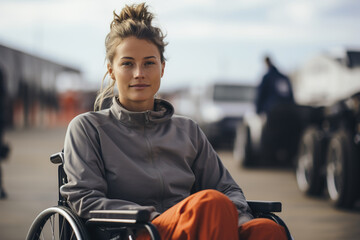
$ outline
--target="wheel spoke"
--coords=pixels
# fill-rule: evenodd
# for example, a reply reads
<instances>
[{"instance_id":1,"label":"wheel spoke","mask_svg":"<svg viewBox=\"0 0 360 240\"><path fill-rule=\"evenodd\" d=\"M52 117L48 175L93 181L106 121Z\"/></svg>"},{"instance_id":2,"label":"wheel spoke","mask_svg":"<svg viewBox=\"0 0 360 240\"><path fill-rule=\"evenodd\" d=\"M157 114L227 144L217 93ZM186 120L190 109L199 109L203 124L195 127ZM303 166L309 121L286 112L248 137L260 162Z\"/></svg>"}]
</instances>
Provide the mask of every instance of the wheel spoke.
<instances>
[{"instance_id":1,"label":"wheel spoke","mask_svg":"<svg viewBox=\"0 0 360 240\"><path fill-rule=\"evenodd\" d=\"M52 240L55 240L55 232L54 228L55 222L55 214L53 215L49 218L51 231L52 236Z\"/></svg>"},{"instance_id":2,"label":"wheel spoke","mask_svg":"<svg viewBox=\"0 0 360 240\"><path fill-rule=\"evenodd\" d=\"M59 235L59 239L62 239L62 236L65 224L65 219L66 218L62 217L62 221L61 228ZM59 217L59 223L60 221L60 215Z\"/></svg>"},{"instance_id":3,"label":"wheel spoke","mask_svg":"<svg viewBox=\"0 0 360 240\"><path fill-rule=\"evenodd\" d=\"M57 206L46 209L37 216L30 228L28 234L26 238L28 240L61 240L84 239L88 239L87 236L86 230L80 219L69 209L61 206Z\"/></svg>"},{"instance_id":4,"label":"wheel spoke","mask_svg":"<svg viewBox=\"0 0 360 240\"><path fill-rule=\"evenodd\" d=\"M42 232L43 228L42 226L40 229L41 233L42 234L40 234L42 239L44 240L43 231ZM40 236L39 237L40 239Z\"/></svg>"},{"instance_id":5,"label":"wheel spoke","mask_svg":"<svg viewBox=\"0 0 360 240\"><path fill-rule=\"evenodd\" d=\"M76 236L73 234L75 234L73 230L70 238L70 240L74 238L72 237ZM75 238L76 240L76 237Z\"/></svg>"}]
</instances>

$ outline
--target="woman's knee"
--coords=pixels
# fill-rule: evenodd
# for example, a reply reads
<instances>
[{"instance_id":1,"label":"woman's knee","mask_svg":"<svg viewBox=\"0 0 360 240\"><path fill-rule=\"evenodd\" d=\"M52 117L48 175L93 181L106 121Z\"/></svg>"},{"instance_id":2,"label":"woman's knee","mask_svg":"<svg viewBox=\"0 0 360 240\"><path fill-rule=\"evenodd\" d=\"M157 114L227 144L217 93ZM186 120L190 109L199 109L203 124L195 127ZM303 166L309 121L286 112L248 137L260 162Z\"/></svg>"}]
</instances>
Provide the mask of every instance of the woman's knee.
<instances>
[{"instance_id":1,"label":"woman's knee","mask_svg":"<svg viewBox=\"0 0 360 240\"><path fill-rule=\"evenodd\" d=\"M197 193L194 197L196 202L197 202L196 206L200 211L203 209L208 209L212 211L210 212L216 212L216 210L219 210L219 212L226 215L230 214L236 216L237 219L237 214L238 214L235 206L233 203L227 196L220 192L215 190L209 189L208 190L204 190Z\"/></svg>"},{"instance_id":2,"label":"woman's knee","mask_svg":"<svg viewBox=\"0 0 360 240\"><path fill-rule=\"evenodd\" d=\"M240 229L240 240L243 236L244 238L245 239L286 239L286 235L284 227L269 219L263 218L257 218L243 224ZM266 238L261 238L264 237Z\"/></svg>"},{"instance_id":3,"label":"woman's knee","mask_svg":"<svg viewBox=\"0 0 360 240\"><path fill-rule=\"evenodd\" d=\"M189 200L190 201L186 208L186 211L181 211L183 216L181 218L183 225L191 225L190 229L193 230L189 232L197 233L193 236L197 235L202 236L202 239L237 239L238 230L238 213L235 206L227 196L215 190L203 190L192 195ZM194 237L194 239L198 239L198 237Z\"/></svg>"},{"instance_id":4,"label":"woman's knee","mask_svg":"<svg viewBox=\"0 0 360 240\"><path fill-rule=\"evenodd\" d=\"M194 194L194 197L197 199L203 200L205 202L210 202L215 204L218 203L222 204L223 203L230 203L232 204L231 200L224 194L216 190L210 189L206 189L208 190L203 190L198 192Z\"/></svg>"}]
</instances>

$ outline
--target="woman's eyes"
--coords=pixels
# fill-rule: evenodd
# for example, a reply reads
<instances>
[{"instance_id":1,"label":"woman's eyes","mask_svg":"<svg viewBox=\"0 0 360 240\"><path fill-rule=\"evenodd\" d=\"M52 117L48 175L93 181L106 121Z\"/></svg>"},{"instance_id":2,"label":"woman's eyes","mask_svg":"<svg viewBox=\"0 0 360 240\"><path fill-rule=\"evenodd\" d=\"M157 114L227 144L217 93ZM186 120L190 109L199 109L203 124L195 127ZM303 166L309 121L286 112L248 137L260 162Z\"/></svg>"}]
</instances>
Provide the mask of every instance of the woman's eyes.
<instances>
[{"instance_id":1,"label":"woman's eyes","mask_svg":"<svg viewBox=\"0 0 360 240\"><path fill-rule=\"evenodd\" d=\"M122 62L121 65L124 66L129 67L134 65L134 63L129 61L130 62ZM154 61L147 61L143 64L146 66L150 66L156 64Z\"/></svg>"},{"instance_id":2,"label":"woman's eyes","mask_svg":"<svg viewBox=\"0 0 360 240\"><path fill-rule=\"evenodd\" d=\"M147 61L146 63L145 61L145 66L152 65L154 65L156 63L152 61Z\"/></svg>"},{"instance_id":3,"label":"woman's eyes","mask_svg":"<svg viewBox=\"0 0 360 240\"><path fill-rule=\"evenodd\" d=\"M131 66L134 64L131 62L122 62L121 65L124 66Z\"/></svg>"}]
</instances>

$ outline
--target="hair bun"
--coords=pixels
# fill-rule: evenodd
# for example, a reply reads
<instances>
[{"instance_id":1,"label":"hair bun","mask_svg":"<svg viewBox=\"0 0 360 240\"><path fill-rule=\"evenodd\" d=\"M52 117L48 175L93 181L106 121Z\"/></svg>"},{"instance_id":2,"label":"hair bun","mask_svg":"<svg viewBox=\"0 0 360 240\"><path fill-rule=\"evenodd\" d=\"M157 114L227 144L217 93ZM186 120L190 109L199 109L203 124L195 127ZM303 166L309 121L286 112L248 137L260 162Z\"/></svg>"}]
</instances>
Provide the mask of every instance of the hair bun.
<instances>
[{"instance_id":1,"label":"hair bun","mask_svg":"<svg viewBox=\"0 0 360 240\"><path fill-rule=\"evenodd\" d=\"M123 8L119 15L116 14L114 10L113 15L114 13L114 18L113 23L118 22L116 23L121 23L128 20L131 20L135 22L142 22L146 24L147 25L151 25L152 19L154 18L153 14L149 12L145 3L143 3L136 5L137 4L130 5L132 6L127 5Z\"/></svg>"}]
</instances>

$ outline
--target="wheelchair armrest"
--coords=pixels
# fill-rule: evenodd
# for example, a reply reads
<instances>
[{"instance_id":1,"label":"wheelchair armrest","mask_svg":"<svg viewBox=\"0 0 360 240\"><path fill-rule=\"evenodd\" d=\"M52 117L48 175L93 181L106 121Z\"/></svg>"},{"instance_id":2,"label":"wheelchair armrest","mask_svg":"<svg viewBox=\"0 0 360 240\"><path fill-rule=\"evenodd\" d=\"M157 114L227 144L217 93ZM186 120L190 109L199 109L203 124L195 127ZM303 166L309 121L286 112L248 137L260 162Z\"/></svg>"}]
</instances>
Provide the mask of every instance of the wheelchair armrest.
<instances>
[{"instance_id":1,"label":"wheelchair armrest","mask_svg":"<svg viewBox=\"0 0 360 240\"><path fill-rule=\"evenodd\" d=\"M254 213L264 213L277 212L281 212L282 210L282 206L281 202L265 201L247 201L248 204L251 209Z\"/></svg>"},{"instance_id":2,"label":"wheelchair armrest","mask_svg":"<svg viewBox=\"0 0 360 240\"><path fill-rule=\"evenodd\" d=\"M87 221L88 223L92 222L101 223L107 223L105 222L112 223L145 223L150 221L150 216L151 212L149 210L145 209L142 209L138 210L96 210L90 211L90 214L91 218Z\"/></svg>"},{"instance_id":3,"label":"wheelchair armrest","mask_svg":"<svg viewBox=\"0 0 360 240\"><path fill-rule=\"evenodd\" d=\"M161 238L156 228L150 221L151 213L152 211L148 209L138 209L134 210L96 210L90 211L91 218L86 221L86 226L89 226L120 229L146 229L149 234L152 240L160 240Z\"/></svg>"}]
</instances>

